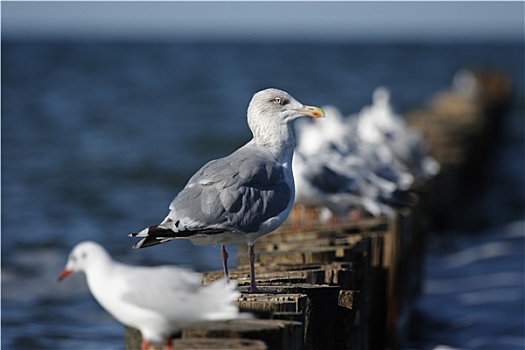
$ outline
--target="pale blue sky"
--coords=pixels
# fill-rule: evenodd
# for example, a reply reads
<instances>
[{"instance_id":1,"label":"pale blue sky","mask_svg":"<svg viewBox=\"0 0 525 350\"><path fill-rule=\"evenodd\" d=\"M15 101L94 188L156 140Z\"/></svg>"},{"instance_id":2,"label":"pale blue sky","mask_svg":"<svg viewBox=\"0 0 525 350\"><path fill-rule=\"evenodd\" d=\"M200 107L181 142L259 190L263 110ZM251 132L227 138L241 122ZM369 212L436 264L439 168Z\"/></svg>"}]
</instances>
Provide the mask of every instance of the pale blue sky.
<instances>
[{"instance_id":1,"label":"pale blue sky","mask_svg":"<svg viewBox=\"0 0 525 350\"><path fill-rule=\"evenodd\" d=\"M2 1L2 34L4 38L16 37L123 38L136 39L239 38L252 39L259 38L289 40L294 39L344 40L348 39L375 40L405 39L416 40L455 40L472 39L505 41L523 39L524 33L524 2L453 2L354 2L350 1L326 2L250 2L180 2L174 1L152 2L10 2Z\"/></svg>"}]
</instances>

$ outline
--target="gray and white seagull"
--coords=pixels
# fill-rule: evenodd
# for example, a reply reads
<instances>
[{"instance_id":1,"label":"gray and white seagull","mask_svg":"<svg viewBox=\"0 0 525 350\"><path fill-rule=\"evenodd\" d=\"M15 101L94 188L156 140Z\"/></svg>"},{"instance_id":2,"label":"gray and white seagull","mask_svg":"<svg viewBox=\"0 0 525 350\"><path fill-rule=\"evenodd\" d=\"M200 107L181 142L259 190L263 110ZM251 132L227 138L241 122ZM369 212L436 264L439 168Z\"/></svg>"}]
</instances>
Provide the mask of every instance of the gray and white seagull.
<instances>
[{"instance_id":1,"label":"gray and white seagull","mask_svg":"<svg viewBox=\"0 0 525 350\"><path fill-rule=\"evenodd\" d=\"M144 237L133 248L143 248L176 239L189 238L195 245L212 244L221 244L221 254L225 276L229 280L227 261L228 255L224 245L246 243L249 247L250 278L250 291L257 291L255 279L254 262L254 246L256 239L277 229L286 219L293 205L295 192L292 170L292 160L295 143L291 122L305 116L316 118L324 118L324 111L319 107L303 105L286 92L275 88L271 88L255 93L248 107L247 116L248 125L254 136L251 140L228 156L210 161L194 174L186 185L170 204L168 216L158 225L151 226L138 233L131 233L130 237Z\"/></svg>"}]
</instances>

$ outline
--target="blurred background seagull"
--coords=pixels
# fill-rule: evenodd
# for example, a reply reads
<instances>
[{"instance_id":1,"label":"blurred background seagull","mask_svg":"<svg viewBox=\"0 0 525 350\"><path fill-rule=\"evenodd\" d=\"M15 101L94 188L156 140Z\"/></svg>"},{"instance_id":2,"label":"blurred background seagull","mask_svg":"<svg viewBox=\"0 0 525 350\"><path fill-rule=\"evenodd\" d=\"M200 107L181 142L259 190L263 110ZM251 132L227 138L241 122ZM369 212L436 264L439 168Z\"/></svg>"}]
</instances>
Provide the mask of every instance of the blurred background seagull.
<instances>
[{"instance_id":1,"label":"blurred background seagull","mask_svg":"<svg viewBox=\"0 0 525 350\"><path fill-rule=\"evenodd\" d=\"M439 165L428 153L428 148L420 132L408 127L402 116L395 113L390 102L390 91L384 87L379 87L374 90L372 106L364 107L357 117L357 132L359 137L364 143L375 147L377 153L383 161L390 162L400 176L400 189L407 190L414 180L426 180L436 175L440 169Z\"/></svg>"},{"instance_id":2,"label":"blurred background seagull","mask_svg":"<svg viewBox=\"0 0 525 350\"><path fill-rule=\"evenodd\" d=\"M415 181L425 181L438 174L440 166L428 153L428 147L424 142L421 134L408 128L402 116L395 113L390 102L390 94L387 88L379 87L373 91L372 105L363 107L360 112L346 117L334 106L326 106L322 107L328 117L320 123L313 120L303 120L296 123L295 128L297 139L293 164L296 192L295 204L303 208L319 208L326 219L333 214L344 217L353 209L361 209L374 216L386 215L390 217L395 216L391 205L407 204L404 194L411 189ZM294 210L292 222L296 227L301 220L297 215L302 215L298 210ZM306 222L311 221L314 215L311 210L306 209Z\"/></svg>"}]
</instances>

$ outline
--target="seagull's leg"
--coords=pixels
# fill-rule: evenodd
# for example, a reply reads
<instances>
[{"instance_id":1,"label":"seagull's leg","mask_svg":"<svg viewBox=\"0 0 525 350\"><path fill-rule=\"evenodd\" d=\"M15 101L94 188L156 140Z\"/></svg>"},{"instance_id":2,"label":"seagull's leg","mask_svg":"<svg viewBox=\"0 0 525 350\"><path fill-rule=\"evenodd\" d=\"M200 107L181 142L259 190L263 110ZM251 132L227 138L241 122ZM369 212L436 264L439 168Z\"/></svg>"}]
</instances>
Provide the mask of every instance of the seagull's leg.
<instances>
[{"instance_id":1,"label":"seagull's leg","mask_svg":"<svg viewBox=\"0 0 525 350\"><path fill-rule=\"evenodd\" d=\"M293 232L296 231L299 225L298 223L299 219L298 217L299 213L298 214L299 209L298 204L294 204L290 215L291 221L291 229Z\"/></svg>"},{"instance_id":2,"label":"seagull's leg","mask_svg":"<svg viewBox=\"0 0 525 350\"><path fill-rule=\"evenodd\" d=\"M148 350L149 348L149 342L147 340L143 339L142 342L141 346L141 350Z\"/></svg>"},{"instance_id":3,"label":"seagull's leg","mask_svg":"<svg viewBox=\"0 0 525 350\"><path fill-rule=\"evenodd\" d=\"M360 208L356 208L352 210L351 210L348 216L348 221L351 223L357 223L362 217L362 211Z\"/></svg>"},{"instance_id":4,"label":"seagull's leg","mask_svg":"<svg viewBox=\"0 0 525 350\"><path fill-rule=\"evenodd\" d=\"M332 224L332 228L335 228L342 225L344 222L341 215L339 214L335 214L335 212L331 219Z\"/></svg>"},{"instance_id":5,"label":"seagull's leg","mask_svg":"<svg viewBox=\"0 0 525 350\"><path fill-rule=\"evenodd\" d=\"M256 286L255 271L254 265L255 257L254 248L254 244L252 243L253 244L249 244L249 254L250 274L250 292L254 292L258 291Z\"/></svg>"},{"instance_id":6,"label":"seagull's leg","mask_svg":"<svg viewBox=\"0 0 525 350\"><path fill-rule=\"evenodd\" d=\"M293 231L296 232L300 231L302 227L303 224L304 208L303 204L295 204L295 217Z\"/></svg>"},{"instance_id":7,"label":"seagull's leg","mask_svg":"<svg viewBox=\"0 0 525 350\"><path fill-rule=\"evenodd\" d=\"M173 338L171 337L169 337L166 345L166 350L174 350L173 343Z\"/></svg>"},{"instance_id":8,"label":"seagull's leg","mask_svg":"<svg viewBox=\"0 0 525 350\"><path fill-rule=\"evenodd\" d=\"M229 255L226 250L225 245L221 245L221 257L223 265L224 274L226 279L226 282L229 283L230 281L229 275L227 262Z\"/></svg>"},{"instance_id":9,"label":"seagull's leg","mask_svg":"<svg viewBox=\"0 0 525 350\"><path fill-rule=\"evenodd\" d=\"M306 230L310 230L309 231L314 229L316 222L316 208L314 207L308 206L310 207L306 207L306 215L305 213L306 219L305 218L306 223Z\"/></svg>"}]
</instances>

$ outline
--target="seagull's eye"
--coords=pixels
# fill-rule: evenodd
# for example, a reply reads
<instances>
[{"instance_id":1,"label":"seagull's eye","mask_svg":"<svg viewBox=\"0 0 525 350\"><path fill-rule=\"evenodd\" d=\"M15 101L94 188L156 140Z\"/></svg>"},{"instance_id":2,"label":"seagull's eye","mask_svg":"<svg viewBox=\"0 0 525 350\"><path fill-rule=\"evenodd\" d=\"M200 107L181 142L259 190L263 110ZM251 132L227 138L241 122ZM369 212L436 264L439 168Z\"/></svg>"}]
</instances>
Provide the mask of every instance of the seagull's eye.
<instances>
[{"instance_id":1,"label":"seagull's eye","mask_svg":"<svg viewBox=\"0 0 525 350\"><path fill-rule=\"evenodd\" d=\"M282 105L286 104L287 101L284 99L280 97L276 97L275 99L274 97L274 102L277 104Z\"/></svg>"}]
</instances>

